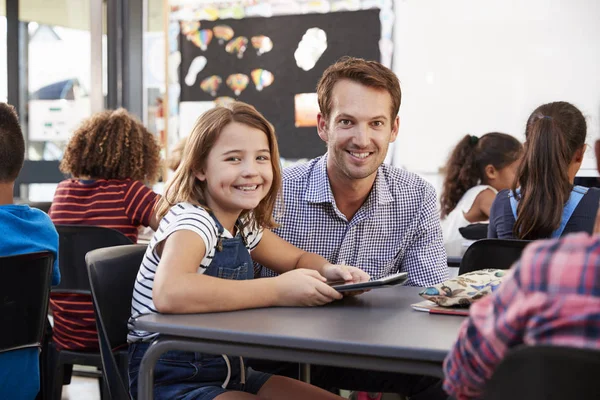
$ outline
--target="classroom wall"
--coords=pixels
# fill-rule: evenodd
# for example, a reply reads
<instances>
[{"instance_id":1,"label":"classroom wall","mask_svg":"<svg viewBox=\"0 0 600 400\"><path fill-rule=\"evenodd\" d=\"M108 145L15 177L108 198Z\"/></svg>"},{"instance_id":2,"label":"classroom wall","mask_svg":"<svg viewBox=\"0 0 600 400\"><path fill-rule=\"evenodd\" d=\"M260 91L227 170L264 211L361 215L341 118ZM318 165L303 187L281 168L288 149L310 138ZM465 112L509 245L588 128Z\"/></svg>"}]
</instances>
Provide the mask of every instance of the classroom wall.
<instances>
[{"instance_id":1,"label":"classroom wall","mask_svg":"<svg viewBox=\"0 0 600 400\"><path fill-rule=\"evenodd\" d=\"M524 128L527 117L537 106L550 101L565 100L577 105L588 118L588 143L592 144L600 135L600 0L401 0L395 2L396 21L395 30L394 70L400 78L403 96L400 112L400 134L393 151L393 163L419 173L434 182L439 182L437 174L453 145L466 133L479 135L494 130L509 133L524 141ZM595 170L593 150L588 150L584 164L590 174Z\"/></svg>"}]
</instances>

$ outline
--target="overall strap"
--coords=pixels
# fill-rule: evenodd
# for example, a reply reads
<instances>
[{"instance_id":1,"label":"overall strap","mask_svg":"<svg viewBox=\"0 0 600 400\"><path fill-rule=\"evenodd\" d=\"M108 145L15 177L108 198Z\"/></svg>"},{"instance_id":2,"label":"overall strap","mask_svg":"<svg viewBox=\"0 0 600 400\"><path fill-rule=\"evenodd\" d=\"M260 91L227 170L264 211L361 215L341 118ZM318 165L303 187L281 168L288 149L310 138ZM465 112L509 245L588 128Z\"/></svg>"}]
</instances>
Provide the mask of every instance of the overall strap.
<instances>
[{"instance_id":1,"label":"overall strap","mask_svg":"<svg viewBox=\"0 0 600 400\"><path fill-rule=\"evenodd\" d=\"M569 199L565 205L563 210L560 227L552 233L551 238L557 238L561 236L566 226L574 211L585 194L587 193L589 189L585 187L577 185L572 190L570 194ZM512 191L509 191L508 194L511 207L514 218L517 219L517 208L518 202L514 196ZM519 188L515 191L519 194Z\"/></svg>"},{"instance_id":2,"label":"overall strap","mask_svg":"<svg viewBox=\"0 0 600 400\"><path fill-rule=\"evenodd\" d=\"M517 208L518 202L514 195L512 190L509 190L508 193L509 200L511 208L515 221L517 220ZM518 187L516 190L517 195L521 194L520 193L520 189Z\"/></svg>"},{"instance_id":3,"label":"overall strap","mask_svg":"<svg viewBox=\"0 0 600 400\"><path fill-rule=\"evenodd\" d=\"M569 199L565 205L562 216L561 223L558 229L552 233L551 238L557 238L561 236L563 232L565 227L572 215L577 206L581 200L588 191L588 188L584 187L578 185L574 187L570 194Z\"/></svg>"}]
</instances>

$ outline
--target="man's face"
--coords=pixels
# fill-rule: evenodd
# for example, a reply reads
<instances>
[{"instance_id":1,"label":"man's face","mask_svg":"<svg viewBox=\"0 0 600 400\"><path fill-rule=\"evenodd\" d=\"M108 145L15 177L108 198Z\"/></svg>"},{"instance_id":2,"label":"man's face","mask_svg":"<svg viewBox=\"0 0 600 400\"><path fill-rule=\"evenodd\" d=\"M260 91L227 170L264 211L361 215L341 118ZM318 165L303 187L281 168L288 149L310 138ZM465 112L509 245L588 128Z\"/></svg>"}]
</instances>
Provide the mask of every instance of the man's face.
<instances>
[{"instance_id":1,"label":"man's face","mask_svg":"<svg viewBox=\"0 0 600 400\"><path fill-rule=\"evenodd\" d=\"M318 113L318 128L319 136L327 143L328 153L328 171L331 178L339 177L351 180L359 180L367 178L374 174L385 158L389 144L395 140L398 132L399 117L391 118L392 98L386 90L371 88L349 80L341 80L335 84L332 93L332 105L329 118L325 120L322 115Z\"/></svg>"}]
</instances>

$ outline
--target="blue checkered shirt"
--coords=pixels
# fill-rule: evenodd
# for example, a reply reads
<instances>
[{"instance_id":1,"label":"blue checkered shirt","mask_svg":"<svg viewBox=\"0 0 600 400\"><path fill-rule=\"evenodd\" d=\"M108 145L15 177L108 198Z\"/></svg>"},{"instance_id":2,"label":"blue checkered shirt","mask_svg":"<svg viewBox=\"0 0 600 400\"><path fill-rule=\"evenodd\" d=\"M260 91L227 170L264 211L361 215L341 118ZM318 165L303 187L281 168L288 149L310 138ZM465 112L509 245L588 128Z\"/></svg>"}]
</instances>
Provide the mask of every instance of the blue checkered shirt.
<instances>
[{"instance_id":1,"label":"blue checkered shirt","mask_svg":"<svg viewBox=\"0 0 600 400\"><path fill-rule=\"evenodd\" d=\"M357 266L367 272L375 279L401 271L407 272L409 277L407 285L425 287L440 283L448 278L447 260L436 202L436 195L433 187L415 174L384 164L379 167L373 188L366 201L349 222L339 210L332 193L326 171L327 154L304 164L287 168L283 173L283 187L284 209L275 209L275 215L280 227L273 230L278 235L301 249L319 254L332 263ZM260 276L275 276L274 272L258 265Z\"/></svg>"}]
</instances>

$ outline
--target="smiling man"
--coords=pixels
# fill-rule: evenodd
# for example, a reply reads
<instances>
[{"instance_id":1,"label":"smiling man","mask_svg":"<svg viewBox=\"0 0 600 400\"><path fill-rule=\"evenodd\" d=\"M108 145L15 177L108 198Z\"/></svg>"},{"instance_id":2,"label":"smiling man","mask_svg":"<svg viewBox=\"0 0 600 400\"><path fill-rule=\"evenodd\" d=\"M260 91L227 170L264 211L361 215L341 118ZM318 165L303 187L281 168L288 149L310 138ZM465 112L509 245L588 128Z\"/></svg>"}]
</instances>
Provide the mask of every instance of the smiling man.
<instances>
[{"instance_id":1,"label":"smiling man","mask_svg":"<svg viewBox=\"0 0 600 400\"><path fill-rule=\"evenodd\" d=\"M363 269L374 279L402 271L408 272L408 285L426 287L447 280L448 269L434 188L415 174L383 163L390 143L396 140L399 127L398 113L401 100L401 92L398 79L392 71L378 62L346 57L326 69L317 87L320 112L318 116L318 134L327 145L327 153L305 164L286 169L283 174L284 210L276 210L276 217L281 226L273 231L298 247L321 255L333 263L353 265ZM264 269L260 272L264 276L274 275L271 271Z\"/></svg>"},{"instance_id":2,"label":"smiling man","mask_svg":"<svg viewBox=\"0 0 600 400\"><path fill-rule=\"evenodd\" d=\"M283 174L283 209L275 210L275 216L280 227L273 231L289 242L306 251L317 253L332 263L351 265L361 268L374 279L402 271L408 272L407 285L426 287L439 283L448 278L447 260L436 202L436 193L432 186L415 174L383 163L390 143L396 139L399 127L398 113L401 101L401 92L398 79L392 71L378 62L346 57L326 69L317 87L320 112L318 116L318 134L327 145L327 153L305 164L286 169ZM320 386L377 392L396 392L414 399L445 399L439 379L419 376L314 366L311 373L312 382ZM298 369L294 366L256 361L253 367L293 376ZM273 271L262 268L260 272L262 276L273 276Z\"/></svg>"}]
</instances>

